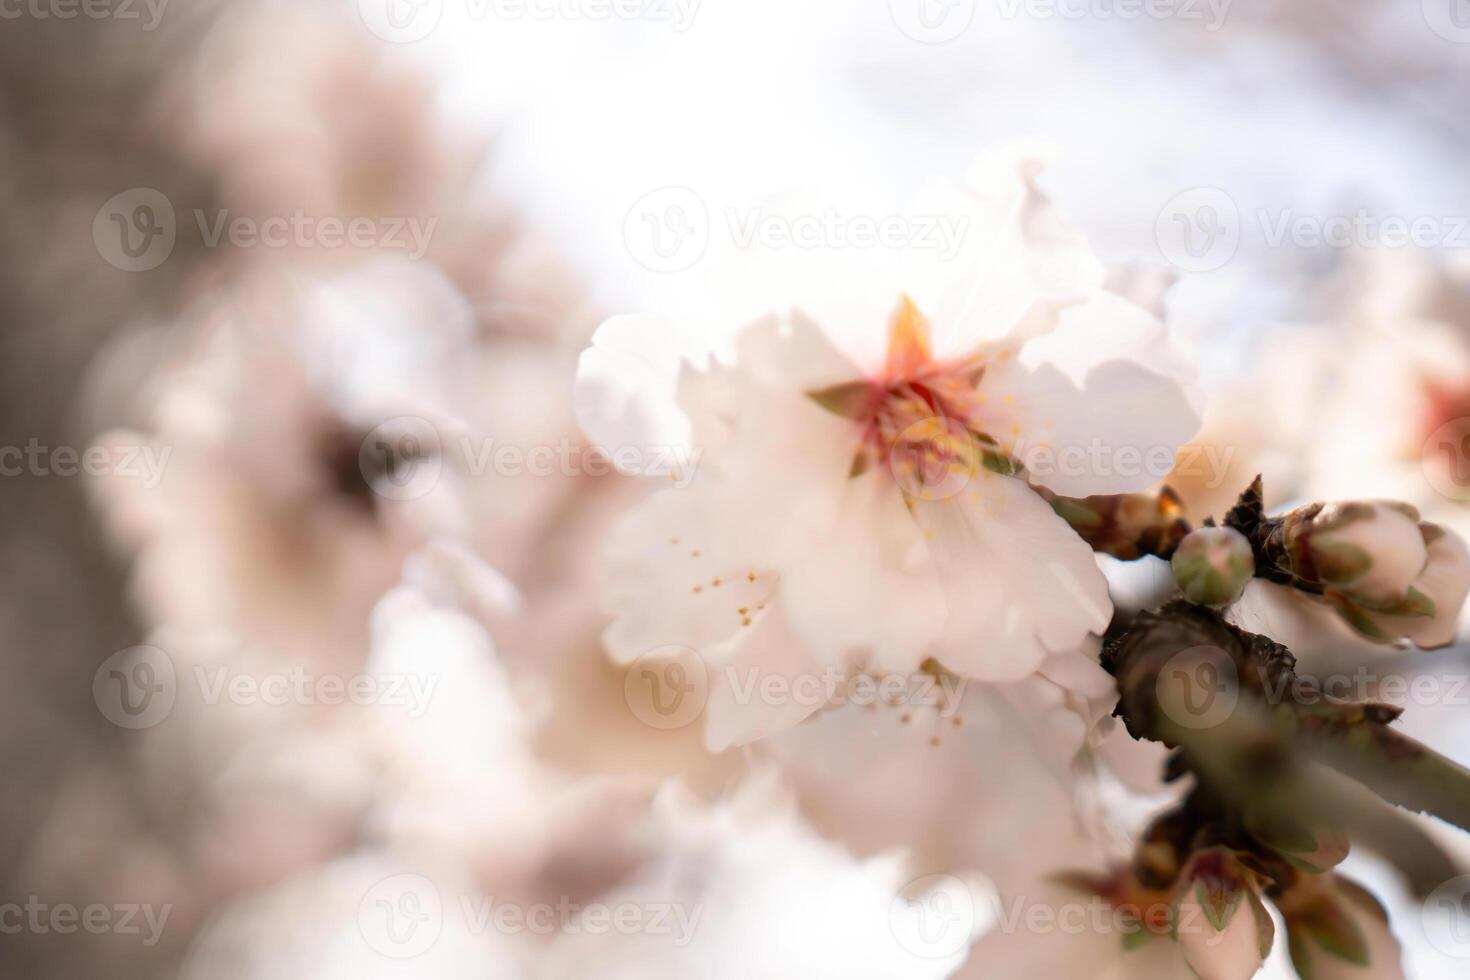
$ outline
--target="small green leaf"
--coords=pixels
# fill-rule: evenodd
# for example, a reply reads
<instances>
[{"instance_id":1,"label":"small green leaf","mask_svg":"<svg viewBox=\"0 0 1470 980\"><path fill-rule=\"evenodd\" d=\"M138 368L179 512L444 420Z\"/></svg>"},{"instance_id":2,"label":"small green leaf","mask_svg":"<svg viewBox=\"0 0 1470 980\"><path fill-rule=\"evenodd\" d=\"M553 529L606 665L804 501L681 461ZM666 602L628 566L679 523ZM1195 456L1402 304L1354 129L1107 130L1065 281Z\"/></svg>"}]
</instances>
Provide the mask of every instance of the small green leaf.
<instances>
[{"instance_id":1,"label":"small green leaf","mask_svg":"<svg viewBox=\"0 0 1470 980\"><path fill-rule=\"evenodd\" d=\"M1435 616L1436 606L1433 599L1411 585L1402 597L1379 610L1388 615L1403 617L1427 618Z\"/></svg>"},{"instance_id":2,"label":"small green leaf","mask_svg":"<svg viewBox=\"0 0 1470 980\"><path fill-rule=\"evenodd\" d=\"M1391 643L1392 639L1358 604L1343 594L1328 589L1323 595L1345 622L1356 631L1366 637L1380 643Z\"/></svg>"},{"instance_id":3,"label":"small green leaf","mask_svg":"<svg viewBox=\"0 0 1470 980\"><path fill-rule=\"evenodd\" d=\"M871 416L878 400L877 389L868 381L853 381L806 392L807 397L825 410L837 416L854 420L865 420Z\"/></svg>"},{"instance_id":4,"label":"small green leaf","mask_svg":"<svg viewBox=\"0 0 1470 980\"><path fill-rule=\"evenodd\" d=\"M1365 935L1346 904L1336 895L1327 895L1319 902L1293 916L1288 925L1289 930L1299 929L1313 940L1317 946L1334 957L1362 966L1367 966L1370 961L1370 952Z\"/></svg>"},{"instance_id":5,"label":"small green leaf","mask_svg":"<svg viewBox=\"0 0 1470 980\"><path fill-rule=\"evenodd\" d=\"M1258 941L1258 951L1263 961L1269 956L1274 945L1275 935L1275 924L1268 910L1258 894L1253 891L1247 896L1256 925Z\"/></svg>"}]
</instances>

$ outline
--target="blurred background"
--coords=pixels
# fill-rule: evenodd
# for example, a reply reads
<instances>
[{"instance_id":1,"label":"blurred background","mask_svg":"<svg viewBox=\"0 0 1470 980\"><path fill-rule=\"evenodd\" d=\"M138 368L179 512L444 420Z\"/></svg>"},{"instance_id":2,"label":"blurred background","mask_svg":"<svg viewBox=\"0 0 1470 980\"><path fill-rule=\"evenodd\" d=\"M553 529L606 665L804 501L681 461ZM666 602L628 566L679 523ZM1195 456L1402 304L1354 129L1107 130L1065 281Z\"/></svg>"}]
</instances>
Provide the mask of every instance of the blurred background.
<instances>
[{"instance_id":1,"label":"blurred background","mask_svg":"<svg viewBox=\"0 0 1470 980\"><path fill-rule=\"evenodd\" d=\"M1257 471L1271 502L1392 493L1465 530L1461 472L1424 452L1431 435L1470 414L1469 9L1459 0L1219 0L1147 5L1101 0L357 0L20 0L0 6L0 448L0 611L9 682L0 687L0 903L0 972L13 977L267 977L925 976L853 941L854 966L829 960L861 915L841 903L927 873L973 871L1004 892L1035 874L1016 842L1046 840L1051 862L1102 860L1107 842L1076 830L1061 787L1015 761L975 763L965 750L1005 736L985 712L917 765L898 742L824 720L759 749L707 755L694 732L647 725L599 650L594 557L606 521L645 491L586 452L570 404L576 356L601 318L617 311L694 309L739 207L809 187L883 215L993 145L1039 138L1055 149L1043 185L1120 277L1153 297L1195 349L1213 400L1201 443L1222 450L1221 466L1176 480L1194 516L1218 515ZM379 900L405 912L495 895L521 907L691 895L713 903L697 959L636 936L495 929L434 910L435 942L410 956L366 923ZM1405 726L1443 752L1470 764L1468 708L1448 700L1410 708ZM1461 975L1413 922L1400 932L1412 976ZM102 910L80 924L8 927L36 906ZM1412 661L1443 675L1468 667L1459 647ZM1369 862L1360 872L1394 897L1392 878ZM971 960L960 976L1007 976Z\"/></svg>"}]
</instances>

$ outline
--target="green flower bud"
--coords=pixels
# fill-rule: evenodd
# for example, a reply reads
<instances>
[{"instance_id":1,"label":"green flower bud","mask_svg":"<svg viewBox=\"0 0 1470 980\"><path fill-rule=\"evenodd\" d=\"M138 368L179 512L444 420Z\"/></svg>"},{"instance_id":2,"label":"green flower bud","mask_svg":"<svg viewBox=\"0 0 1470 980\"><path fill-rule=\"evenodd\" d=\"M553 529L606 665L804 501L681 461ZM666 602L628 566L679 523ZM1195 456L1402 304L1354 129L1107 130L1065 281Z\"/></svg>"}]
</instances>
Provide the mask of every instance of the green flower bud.
<instances>
[{"instance_id":1,"label":"green flower bud","mask_svg":"<svg viewBox=\"0 0 1470 980\"><path fill-rule=\"evenodd\" d=\"M1228 605L1238 600L1255 572L1255 561L1250 543L1239 531L1226 527L1202 527L1190 532L1179 545L1171 560L1174 576L1185 597L1194 603L1212 606Z\"/></svg>"}]
</instances>

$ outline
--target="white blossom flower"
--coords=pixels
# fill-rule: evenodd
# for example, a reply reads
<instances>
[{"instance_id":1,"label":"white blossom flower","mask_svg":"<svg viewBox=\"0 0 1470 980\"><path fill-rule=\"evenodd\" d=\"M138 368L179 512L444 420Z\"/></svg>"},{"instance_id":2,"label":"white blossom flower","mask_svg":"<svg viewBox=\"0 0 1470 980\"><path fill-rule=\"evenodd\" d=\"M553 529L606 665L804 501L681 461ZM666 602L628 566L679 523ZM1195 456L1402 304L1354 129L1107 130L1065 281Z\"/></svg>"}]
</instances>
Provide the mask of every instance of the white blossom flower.
<instances>
[{"instance_id":1,"label":"white blossom flower","mask_svg":"<svg viewBox=\"0 0 1470 980\"><path fill-rule=\"evenodd\" d=\"M597 932L572 926L558 935L537 975L549 978L617 980L777 980L793 976L855 980L897 977L934 980L950 977L967 958L973 938L989 927L983 879L946 875L919 878L908 888L904 862L896 853L856 860L803 825L769 771L763 771L721 803L705 806L677 784L667 785L656 800L648 822L658 846L630 880L598 901L609 908L667 909L666 928ZM935 915L927 933L911 928L915 915Z\"/></svg>"},{"instance_id":2,"label":"white blossom flower","mask_svg":"<svg viewBox=\"0 0 1470 980\"><path fill-rule=\"evenodd\" d=\"M830 667L908 674L932 657L952 672L989 681L1018 681L1107 628L1111 611L1106 586L1089 550L1026 480L1066 496L1138 490L1158 479L1198 424L1161 324L1152 314L1102 289L1102 267L1030 184L1039 167L1031 158L1002 154L980 158L966 188L938 191L922 200L915 213L956 215L965 232L956 258L913 247L896 256L817 250L740 281L755 295L779 294L782 304L740 327L728 349L708 358L686 334L654 317L615 317L600 328L578 369L578 415L594 444L684 451L678 482L633 510L612 535L604 603L615 618L604 637L611 656L623 663L672 644L696 650L711 670L706 741L715 749L795 724L817 707L788 701L754 710L729 681L734 670L788 680ZM737 295L726 309L748 309L751 298Z\"/></svg>"}]
</instances>

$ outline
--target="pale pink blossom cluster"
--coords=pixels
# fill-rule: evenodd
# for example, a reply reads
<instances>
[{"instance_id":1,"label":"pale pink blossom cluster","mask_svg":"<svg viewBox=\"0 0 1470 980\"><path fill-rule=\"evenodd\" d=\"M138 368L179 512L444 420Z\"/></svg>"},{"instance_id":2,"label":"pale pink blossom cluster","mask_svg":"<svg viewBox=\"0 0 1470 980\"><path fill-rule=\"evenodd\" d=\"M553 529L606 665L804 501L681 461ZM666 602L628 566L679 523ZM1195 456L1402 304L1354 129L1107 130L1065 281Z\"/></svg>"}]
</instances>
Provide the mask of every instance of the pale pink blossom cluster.
<instances>
[{"instance_id":1,"label":"pale pink blossom cluster","mask_svg":"<svg viewBox=\"0 0 1470 980\"><path fill-rule=\"evenodd\" d=\"M1194 849L1159 888L1137 870L1159 854L1148 819L1184 798L1184 781L1164 779L1172 747L1135 739L1114 716L1120 692L1104 652L1143 612L1180 598L1291 648L1305 673L1391 663L1408 676L1465 637L1470 426L1470 294L1461 275L1427 263L1374 263L1322 296L1323 322L1262 346L1230 380L1202 379L1194 342L1167 323L1169 274L1139 264L1109 266L1043 190L1051 148L1029 143L984 148L961 175L919 191L904 214L954 230L952 248L715 248L692 309L598 310L552 248L481 187L485 147L442 121L432 84L329 15L254 3L216 16L157 90L159 142L207 186L215 214L256 222L298 210L432 228L420 255L384 246L216 250L178 257L170 301L121 325L91 358L82 412L111 458L145 452L159 472L109 471L86 481L85 508L118 565L137 635L87 664L97 724L127 739L119 764L80 771L44 802L33 880L170 908L156 960L184 980L313 977L545 980L1246 977L1400 977L1414 905L1372 880L1392 915L1345 877L1282 901L1265 872L1219 841ZM1302 944L1297 926L1325 909L1352 954ZM1428 743L1465 720L1434 706L1403 721ZM557 461L544 471L494 465L504 448ZM1265 496L1258 514L1226 518L1259 473ZM760 213L823 214L828 202L783 199ZM1470 852L1438 827L1446 851Z\"/></svg>"}]
</instances>

